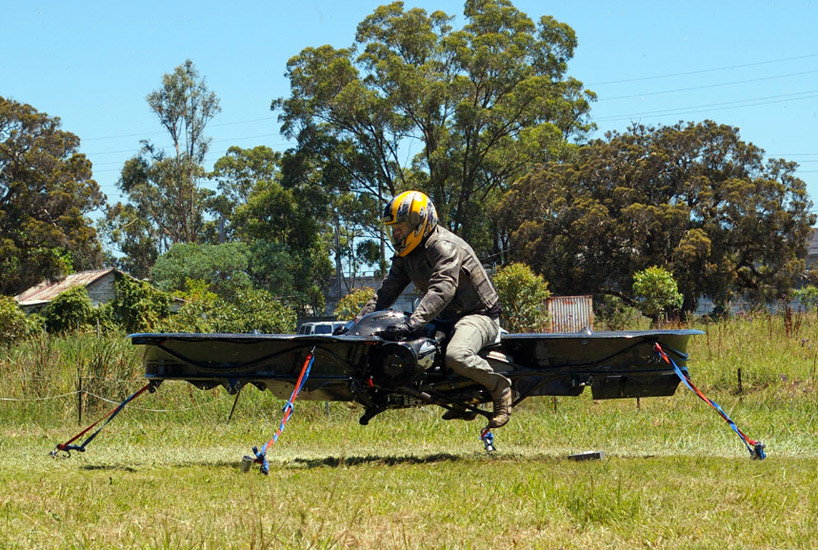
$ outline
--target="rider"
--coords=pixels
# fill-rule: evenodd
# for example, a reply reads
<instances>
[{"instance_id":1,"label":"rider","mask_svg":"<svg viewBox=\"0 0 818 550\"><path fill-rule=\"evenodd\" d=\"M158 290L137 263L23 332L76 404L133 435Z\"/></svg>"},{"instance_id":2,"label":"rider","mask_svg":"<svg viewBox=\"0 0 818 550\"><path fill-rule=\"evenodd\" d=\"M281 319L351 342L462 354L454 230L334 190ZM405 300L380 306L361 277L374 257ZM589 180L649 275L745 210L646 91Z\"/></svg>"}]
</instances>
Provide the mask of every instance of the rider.
<instances>
[{"instance_id":1,"label":"rider","mask_svg":"<svg viewBox=\"0 0 818 550\"><path fill-rule=\"evenodd\" d=\"M455 325L447 347L445 364L455 372L482 385L491 393L494 410L488 427L496 428L507 424L511 412L512 398L511 381L500 373L494 372L489 363L477 354L482 348L498 340L500 305L496 291L472 248L461 238L439 225L435 207L426 195L417 191L408 191L395 196L386 207L381 219L390 231L390 238L395 250L391 267L374 298L363 307L357 318L373 311L385 309L393 304L407 285L412 282L423 294L417 308L407 321L387 329L385 338L402 341L419 334L427 323L435 318ZM461 409L446 411L445 419L460 418L471 419L475 414Z\"/></svg>"}]
</instances>

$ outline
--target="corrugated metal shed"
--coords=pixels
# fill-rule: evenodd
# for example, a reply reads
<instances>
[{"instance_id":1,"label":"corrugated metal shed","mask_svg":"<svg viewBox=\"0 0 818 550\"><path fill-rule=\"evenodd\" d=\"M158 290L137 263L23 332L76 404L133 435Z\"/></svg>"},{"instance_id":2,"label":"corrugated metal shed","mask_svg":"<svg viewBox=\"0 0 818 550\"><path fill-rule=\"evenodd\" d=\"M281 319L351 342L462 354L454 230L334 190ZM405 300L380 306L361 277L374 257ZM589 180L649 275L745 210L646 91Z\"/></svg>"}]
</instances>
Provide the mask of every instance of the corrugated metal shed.
<instances>
[{"instance_id":1,"label":"corrugated metal shed","mask_svg":"<svg viewBox=\"0 0 818 550\"><path fill-rule=\"evenodd\" d=\"M119 272L113 268L108 269L84 271L68 275L58 281L45 281L14 297L19 305L25 309L37 307L49 303L61 293L76 287L83 286L89 288L89 296L94 304L109 301L112 297L113 281ZM111 292L106 291L110 285Z\"/></svg>"},{"instance_id":2,"label":"corrugated metal shed","mask_svg":"<svg viewBox=\"0 0 818 550\"><path fill-rule=\"evenodd\" d=\"M806 265L808 268L814 264L818 263L818 228L812 228L809 235L808 242L808 253L806 259Z\"/></svg>"},{"instance_id":3,"label":"corrugated metal shed","mask_svg":"<svg viewBox=\"0 0 818 550\"><path fill-rule=\"evenodd\" d=\"M546 306L550 316L551 332L578 332L587 328L593 330L593 309L592 296L587 296L559 296L549 297L546 302Z\"/></svg>"}]
</instances>

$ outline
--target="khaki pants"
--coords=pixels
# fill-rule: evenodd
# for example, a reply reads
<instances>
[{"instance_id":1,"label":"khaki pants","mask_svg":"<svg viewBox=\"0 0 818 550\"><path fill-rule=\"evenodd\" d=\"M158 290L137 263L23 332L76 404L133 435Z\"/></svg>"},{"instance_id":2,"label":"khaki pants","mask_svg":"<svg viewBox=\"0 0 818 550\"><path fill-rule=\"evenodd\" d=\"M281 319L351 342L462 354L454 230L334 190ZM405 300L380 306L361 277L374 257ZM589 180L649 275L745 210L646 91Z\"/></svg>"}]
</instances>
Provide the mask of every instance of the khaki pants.
<instances>
[{"instance_id":1,"label":"khaki pants","mask_svg":"<svg viewBox=\"0 0 818 550\"><path fill-rule=\"evenodd\" d=\"M499 322L484 315L466 315L455 324L453 333L447 347L446 356L446 365L456 373L472 380L487 388L492 394L509 386L510 382L506 377L499 373L495 373L488 362L477 355L480 350L486 346L496 342L499 335Z\"/></svg>"}]
</instances>

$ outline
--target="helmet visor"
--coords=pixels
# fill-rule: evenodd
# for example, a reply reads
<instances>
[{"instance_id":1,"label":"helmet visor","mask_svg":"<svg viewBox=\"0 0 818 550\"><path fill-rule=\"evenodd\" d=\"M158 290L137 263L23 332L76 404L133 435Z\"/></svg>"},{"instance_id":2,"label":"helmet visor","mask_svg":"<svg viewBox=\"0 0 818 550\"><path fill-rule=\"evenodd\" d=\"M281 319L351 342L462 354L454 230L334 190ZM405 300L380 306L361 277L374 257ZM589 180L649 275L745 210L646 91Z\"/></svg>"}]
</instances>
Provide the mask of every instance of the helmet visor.
<instances>
[{"instance_id":1,"label":"helmet visor","mask_svg":"<svg viewBox=\"0 0 818 550\"><path fill-rule=\"evenodd\" d=\"M403 248L406 238L412 230L408 221L407 221L386 225L392 245L398 250Z\"/></svg>"}]
</instances>

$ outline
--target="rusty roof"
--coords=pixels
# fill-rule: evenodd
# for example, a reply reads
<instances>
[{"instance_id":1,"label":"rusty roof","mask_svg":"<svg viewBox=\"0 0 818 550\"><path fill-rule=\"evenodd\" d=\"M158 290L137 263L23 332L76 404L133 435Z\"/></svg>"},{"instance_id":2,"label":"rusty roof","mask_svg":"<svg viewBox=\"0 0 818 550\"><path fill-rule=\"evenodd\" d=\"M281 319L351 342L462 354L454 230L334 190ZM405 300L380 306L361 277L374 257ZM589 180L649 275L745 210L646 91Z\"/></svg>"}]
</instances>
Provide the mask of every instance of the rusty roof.
<instances>
[{"instance_id":1,"label":"rusty roof","mask_svg":"<svg viewBox=\"0 0 818 550\"><path fill-rule=\"evenodd\" d=\"M80 272L68 275L57 281L44 281L15 296L15 300L22 306L30 306L44 304L49 302L55 298L61 293L79 286L87 286L115 270L115 268L107 268L109 269L93 270Z\"/></svg>"}]
</instances>

